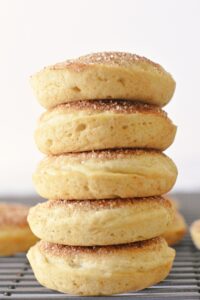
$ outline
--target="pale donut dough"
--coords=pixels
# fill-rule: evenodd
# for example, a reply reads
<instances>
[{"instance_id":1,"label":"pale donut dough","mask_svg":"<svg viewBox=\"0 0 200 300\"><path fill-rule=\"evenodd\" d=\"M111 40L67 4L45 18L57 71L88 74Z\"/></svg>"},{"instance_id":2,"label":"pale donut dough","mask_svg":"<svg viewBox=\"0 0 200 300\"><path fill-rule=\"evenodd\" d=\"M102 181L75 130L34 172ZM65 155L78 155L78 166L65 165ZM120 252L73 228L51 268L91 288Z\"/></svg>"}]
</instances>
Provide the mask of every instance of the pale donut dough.
<instances>
[{"instance_id":1,"label":"pale donut dough","mask_svg":"<svg viewBox=\"0 0 200 300\"><path fill-rule=\"evenodd\" d=\"M65 103L70 101L98 99L122 99L138 101L145 103L154 104L159 106L163 106L167 104L173 95L175 88L175 82L170 74L164 70L161 66L153 62L148 59L134 54L119 52L102 52L83 56L73 60L68 60L46 68L31 77L31 84L40 104L46 108L51 108L59 104Z\"/></svg>"},{"instance_id":2,"label":"pale donut dough","mask_svg":"<svg viewBox=\"0 0 200 300\"><path fill-rule=\"evenodd\" d=\"M106 149L119 148L147 148L160 150L164 150L172 144L176 133L176 127L168 117L164 111L157 107L151 105L135 103L131 101L119 100L91 100L89 101L77 101L58 106L44 113L40 119L35 134L35 140L39 149L46 154L62 154L68 152L77 152Z\"/></svg>"},{"instance_id":3,"label":"pale donut dough","mask_svg":"<svg viewBox=\"0 0 200 300\"><path fill-rule=\"evenodd\" d=\"M59 245L41 241L30 249L27 256L32 267L35 275L40 284L48 288L62 292L78 295L109 295L117 293L121 293L127 291L135 291L140 290L162 281L168 274L171 268L175 255L175 251L167 246L166 241L162 238L155 238L151 240L122 245L98 247L74 247Z\"/></svg>"},{"instance_id":4,"label":"pale donut dough","mask_svg":"<svg viewBox=\"0 0 200 300\"><path fill-rule=\"evenodd\" d=\"M161 195L168 192L175 183L177 175L177 170L175 165L170 158L158 151L136 150L118 150L110 151L99 151L93 152L73 153L57 156L51 156L46 158L40 162L33 177L35 187L38 193L43 197L49 199L75 200L98 199L121 198L146 197L151 196Z\"/></svg>"},{"instance_id":5,"label":"pale donut dough","mask_svg":"<svg viewBox=\"0 0 200 300\"><path fill-rule=\"evenodd\" d=\"M120 244L129 243L142 240L146 240L163 234L168 228L174 218L174 211L170 201L159 196L157 197L122 199L77 201L63 200L49 201L38 204L30 209L28 217L29 224L32 230L40 239L54 243L68 245L87 246Z\"/></svg>"}]
</instances>

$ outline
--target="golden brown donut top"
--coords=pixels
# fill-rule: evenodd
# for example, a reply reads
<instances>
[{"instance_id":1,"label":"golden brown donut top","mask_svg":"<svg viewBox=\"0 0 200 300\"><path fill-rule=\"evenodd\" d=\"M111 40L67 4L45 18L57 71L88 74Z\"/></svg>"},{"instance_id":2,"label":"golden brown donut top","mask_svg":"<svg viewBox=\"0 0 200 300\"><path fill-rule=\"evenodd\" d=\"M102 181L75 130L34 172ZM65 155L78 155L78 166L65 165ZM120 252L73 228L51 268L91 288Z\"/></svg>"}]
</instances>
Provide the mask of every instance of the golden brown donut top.
<instances>
[{"instance_id":1,"label":"golden brown donut top","mask_svg":"<svg viewBox=\"0 0 200 300\"><path fill-rule=\"evenodd\" d=\"M71 207L76 210L78 209L85 210L96 210L94 211L105 209L112 209L120 207L131 206L138 204L139 202L144 204L145 203L150 205L159 204L167 208L172 208L172 205L170 201L161 196L156 196L152 197L138 198L115 199L111 199L91 200L83 200L85 201L79 200L51 200L45 203L47 208L62 207Z\"/></svg>"},{"instance_id":2,"label":"golden brown donut top","mask_svg":"<svg viewBox=\"0 0 200 300\"><path fill-rule=\"evenodd\" d=\"M66 61L58 63L52 66L47 67L48 69L57 70L66 69L70 69L76 72L80 72L84 70L88 65L106 65L110 66L121 67L120 66L129 68L133 65L135 65L139 64L141 68L145 71L148 66L150 66L156 70L154 71L162 72L160 73L165 73L165 70L158 64L146 58L135 54L123 52L100 52L98 53L94 53L82 56L75 59L66 60Z\"/></svg>"},{"instance_id":3,"label":"golden brown donut top","mask_svg":"<svg viewBox=\"0 0 200 300\"><path fill-rule=\"evenodd\" d=\"M136 250L141 251L159 249L165 244L165 240L161 237L157 237L152 239L139 242L137 242L126 244L117 245L99 246L69 246L51 243L43 241L39 241L39 247L43 253L44 252L45 252L52 256L56 256L63 257L70 255L83 254L94 255L96 256L112 254L120 254L120 252L132 250Z\"/></svg>"},{"instance_id":4,"label":"golden brown donut top","mask_svg":"<svg viewBox=\"0 0 200 300\"><path fill-rule=\"evenodd\" d=\"M58 112L67 111L71 112L76 111L82 111L99 112L110 111L116 113L125 113L129 114L133 113L154 114L158 114L164 117L167 117L167 113L157 106L148 104L143 104L136 101L125 100L117 99L110 99L108 100L100 100L78 101L73 101L63 104L61 104L49 110L41 116L43 117L43 115L48 115L50 111L51 112Z\"/></svg>"},{"instance_id":5,"label":"golden brown donut top","mask_svg":"<svg viewBox=\"0 0 200 300\"><path fill-rule=\"evenodd\" d=\"M13 204L1 203L0 204L0 225L1 227L14 226L21 226L19 227L27 226L27 217L29 209L29 207L21 204L11 203Z\"/></svg>"}]
</instances>

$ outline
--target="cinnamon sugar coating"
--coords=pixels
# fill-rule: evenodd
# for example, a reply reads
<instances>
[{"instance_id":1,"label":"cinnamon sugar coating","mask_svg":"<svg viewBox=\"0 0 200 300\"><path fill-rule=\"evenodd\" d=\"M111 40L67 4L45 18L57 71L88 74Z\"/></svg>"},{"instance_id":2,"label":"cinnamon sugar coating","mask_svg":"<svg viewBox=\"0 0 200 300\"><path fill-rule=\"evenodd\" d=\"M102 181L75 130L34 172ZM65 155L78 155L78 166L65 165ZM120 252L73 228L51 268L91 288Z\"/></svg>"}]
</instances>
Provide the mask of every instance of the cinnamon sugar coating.
<instances>
[{"instance_id":1,"label":"cinnamon sugar coating","mask_svg":"<svg viewBox=\"0 0 200 300\"><path fill-rule=\"evenodd\" d=\"M74 255L82 253L93 255L103 255L107 254L108 255L113 254L117 252L135 249L138 249L140 252L142 249L151 248L156 248L161 245L162 242L164 242L164 239L160 237L157 237L152 239L143 241L126 244L117 245L101 246L92 246L88 247L84 246L85 247L77 246L69 246L56 244L43 241L39 241L39 246L41 250L54 256L64 257L66 255Z\"/></svg>"},{"instance_id":2,"label":"cinnamon sugar coating","mask_svg":"<svg viewBox=\"0 0 200 300\"><path fill-rule=\"evenodd\" d=\"M0 203L0 226L8 226L12 225L21 226L27 226L27 216L29 209L29 207L24 205L18 204L14 204Z\"/></svg>"},{"instance_id":3,"label":"cinnamon sugar coating","mask_svg":"<svg viewBox=\"0 0 200 300\"><path fill-rule=\"evenodd\" d=\"M150 203L155 202L160 203L165 207L172 207L172 205L170 201L161 196L155 196L151 197L139 198L112 199L91 200L84 200L86 201L78 200L51 200L47 202L47 208L52 208L60 206L72 206L74 209L79 210L77 209L84 210L93 210L112 209L120 207L128 206L136 204L141 201L148 203Z\"/></svg>"},{"instance_id":4,"label":"cinnamon sugar coating","mask_svg":"<svg viewBox=\"0 0 200 300\"><path fill-rule=\"evenodd\" d=\"M117 149L101 150L89 151L77 153L65 153L64 156L69 157L80 159L82 161L92 159L107 159L105 160L120 159L127 158L133 156L138 156L147 154L156 155L160 155L165 156L165 154L153 149L135 149L128 148L124 149ZM49 159L52 157L54 160L55 156L51 155L47 158ZM58 161L62 156L62 155L57 157Z\"/></svg>"},{"instance_id":5,"label":"cinnamon sugar coating","mask_svg":"<svg viewBox=\"0 0 200 300\"><path fill-rule=\"evenodd\" d=\"M137 113L135 112L144 113L151 113L158 114L163 116L167 116L167 113L165 112L159 107L155 105L140 103L138 101L134 101L117 99L113 99L105 100L107 99L97 100L80 101L70 102L63 104L61 104L49 110L48 109L48 113L52 111L58 111L67 110L71 112L76 111L86 110L87 111L101 111L99 112L107 111L111 111L117 113Z\"/></svg>"},{"instance_id":6,"label":"cinnamon sugar coating","mask_svg":"<svg viewBox=\"0 0 200 300\"><path fill-rule=\"evenodd\" d=\"M143 63L145 69L145 64L150 65L155 68L156 71L160 72L164 72L164 69L158 64L150 60L145 57L130 53L122 52L101 52L97 53L94 53L82 56L78 58L74 59L67 60L63 62L54 65L47 68L51 69L56 70L67 68L73 69L75 71L79 72L84 69L85 66L90 65L97 65L95 64L104 65L110 65L128 67L132 64Z\"/></svg>"}]
</instances>

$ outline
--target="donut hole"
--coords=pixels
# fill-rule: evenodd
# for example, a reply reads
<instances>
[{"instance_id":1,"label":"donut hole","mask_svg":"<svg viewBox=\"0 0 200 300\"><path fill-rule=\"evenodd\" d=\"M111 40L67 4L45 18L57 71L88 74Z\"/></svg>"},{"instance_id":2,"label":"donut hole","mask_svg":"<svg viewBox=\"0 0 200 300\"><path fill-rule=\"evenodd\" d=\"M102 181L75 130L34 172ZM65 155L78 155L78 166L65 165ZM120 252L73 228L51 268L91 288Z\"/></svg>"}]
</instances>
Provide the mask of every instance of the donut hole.
<instances>
[{"instance_id":1,"label":"donut hole","mask_svg":"<svg viewBox=\"0 0 200 300\"><path fill-rule=\"evenodd\" d=\"M76 127L76 132L84 131L86 128L87 127L86 124L82 123L80 124Z\"/></svg>"},{"instance_id":2,"label":"donut hole","mask_svg":"<svg viewBox=\"0 0 200 300\"><path fill-rule=\"evenodd\" d=\"M77 93L77 92L81 92L81 89L77 86L75 86L71 88L71 90Z\"/></svg>"}]
</instances>

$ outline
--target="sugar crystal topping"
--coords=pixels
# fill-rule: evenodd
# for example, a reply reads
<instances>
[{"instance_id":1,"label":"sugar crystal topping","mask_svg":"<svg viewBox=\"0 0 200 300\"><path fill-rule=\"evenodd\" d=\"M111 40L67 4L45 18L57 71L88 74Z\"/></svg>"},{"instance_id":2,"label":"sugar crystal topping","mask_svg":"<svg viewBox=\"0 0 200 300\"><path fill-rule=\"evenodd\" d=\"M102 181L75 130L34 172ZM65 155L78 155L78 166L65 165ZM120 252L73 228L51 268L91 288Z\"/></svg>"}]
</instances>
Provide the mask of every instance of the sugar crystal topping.
<instances>
[{"instance_id":1,"label":"sugar crystal topping","mask_svg":"<svg viewBox=\"0 0 200 300\"><path fill-rule=\"evenodd\" d=\"M158 64L142 56L137 55L135 54L124 52L97 52L99 53L94 53L79 57L80 58L67 60L63 62L54 65L47 68L52 69L62 69L68 67L73 69L77 71L81 71L85 66L90 65L94 65L98 64L107 65L130 67L132 64L136 64L140 63L144 68L144 65L149 65L154 68L158 71L164 71L164 69Z\"/></svg>"},{"instance_id":2,"label":"sugar crystal topping","mask_svg":"<svg viewBox=\"0 0 200 300\"><path fill-rule=\"evenodd\" d=\"M27 217L29 209L29 207L27 206L22 205L18 204L14 204L0 203L0 226L15 225L22 226L27 224Z\"/></svg>"},{"instance_id":3,"label":"sugar crystal topping","mask_svg":"<svg viewBox=\"0 0 200 300\"><path fill-rule=\"evenodd\" d=\"M119 253L119 255L121 251L132 249L130 250L139 249L151 249L156 247L160 247L161 245L164 241L165 240L159 237L157 237L152 239L140 242L136 242L132 243L119 245L103 246L83 246L85 247L77 246L70 246L55 244L43 241L40 241L38 245L41 250L53 256L65 257L65 256L70 254L71 255L85 254L90 255L101 255Z\"/></svg>"},{"instance_id":4,"label":"sugar crystal topping","mask_svg":"<svg viewBox=\"0 0 200 300\"><path fill-rule=\"evenodd\" d=\"M145 203L154 204L156 203L165 207L170 207L172 206L170 201L160 196L151 196L153 197L127 198L123 199L119 198L111 199L89 200L51 200L45 203L45 207L52 209L56 207L62 207L76 210L79 209L83 211L94 211L92 210L98 211L104 209L113 209L123 207L136 205Z\"/></svg>"},{"instance_id":5,"label":"sugar crystal topping","mask_svg":"<svg viewBox=\"0 0 200 300\"><path fill-rule=\"evenodd\" d=\"M57 111L68 110L70 111L77 110L102 111L100 112L107 111L112 111L116 113L137 113L135 112L148 113L159 114L163 116L167 116L167 114L160 108L157 106L138 102L140 101L135 101L116 99L109 100L111 99L107 100L100 100L78 101L74 101L59 105L52 109L51 111Z\"/></svg>"}]
</instances>

